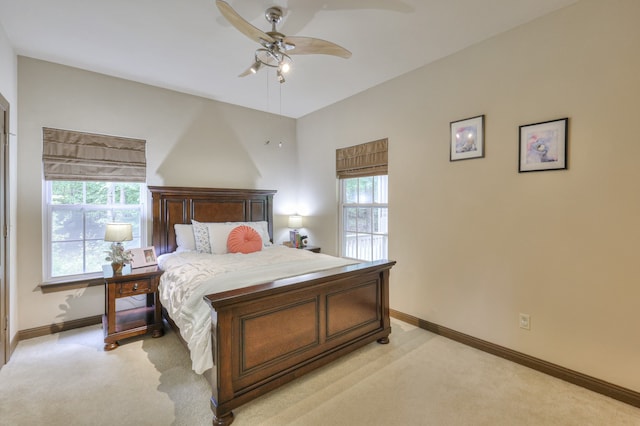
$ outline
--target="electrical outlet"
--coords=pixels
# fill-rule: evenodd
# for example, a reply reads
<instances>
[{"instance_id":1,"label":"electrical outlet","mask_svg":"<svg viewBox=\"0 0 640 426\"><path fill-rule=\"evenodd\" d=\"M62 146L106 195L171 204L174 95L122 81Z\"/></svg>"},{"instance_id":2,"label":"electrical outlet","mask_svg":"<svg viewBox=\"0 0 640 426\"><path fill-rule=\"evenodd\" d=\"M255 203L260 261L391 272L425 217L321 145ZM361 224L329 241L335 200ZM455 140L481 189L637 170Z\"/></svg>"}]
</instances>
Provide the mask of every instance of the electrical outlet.
<instances>
[{"instance_id":1,"label":"electrical outlet","mask_svg":"<svg viewBox=\"0 0 640 426\"><path fill-rule=\"evenodd\" d=\"M519 324L520 328L527 330L530 330L530 315L521 313L519 315Z\"/></svg>"}]
</instances>

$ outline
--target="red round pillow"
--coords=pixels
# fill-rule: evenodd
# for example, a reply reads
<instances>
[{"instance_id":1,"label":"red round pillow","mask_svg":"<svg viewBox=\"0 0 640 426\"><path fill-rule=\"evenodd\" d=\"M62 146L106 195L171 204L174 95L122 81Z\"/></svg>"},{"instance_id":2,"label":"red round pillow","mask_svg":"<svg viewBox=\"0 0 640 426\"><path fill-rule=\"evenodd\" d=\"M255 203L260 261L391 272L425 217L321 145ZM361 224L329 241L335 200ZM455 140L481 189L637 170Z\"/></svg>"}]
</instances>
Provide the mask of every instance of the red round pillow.
<instances>
[{"instance_id":1,"label":"red round pillow","mask_svg":"<svg viewBox=\"0 0 640 426\"><path fill-rule=\"evenodd\" d=\"M262 249L262 239L257 231L252 228L251 226L241 225L234 228L230 233L227 240L227 250L231 253L241 253L246 254L259 251Z\"/></svg>"}]
</instances>

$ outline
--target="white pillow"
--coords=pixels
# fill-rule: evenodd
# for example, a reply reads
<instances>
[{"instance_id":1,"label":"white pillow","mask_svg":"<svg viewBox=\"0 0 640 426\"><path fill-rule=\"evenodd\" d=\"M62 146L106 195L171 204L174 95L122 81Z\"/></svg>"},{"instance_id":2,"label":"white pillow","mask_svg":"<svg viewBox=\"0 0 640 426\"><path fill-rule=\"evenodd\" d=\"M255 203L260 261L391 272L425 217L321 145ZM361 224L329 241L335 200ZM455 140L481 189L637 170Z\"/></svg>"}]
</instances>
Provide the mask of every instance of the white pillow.
<instances>
[{"instance_id":1,"label":"white pillow","mask_svg":"<svg viewBox=\"0 0 640 426\"><path fill-rule=\"evenodd\" d=\"M227 253L227 243L228 237L230 233L237 225L230 223L221 223L209 222L211 223L206 223L208 231L209 241L211 249L211 253L216 254L223 254Z\"/></svg>"},{"instance_id":2,"label":"white pillow","mask_svg":"<svg viewBox=\"0 0 640 426\"><path fill-rule=\"evenodd\" d=\"M189 224L175 224L174 227L176 237L176 241L177 247L176 252L189 251L195 251L196 249L194 234L193 230L193 226Z\"/></svg>"},{"instance_id":3,"label":"white pillow","mask_svg":"<svg viewBox=\"0 0 640 426\"><path fill-rule=\"evenodd\" d=\"M183 224L175 224L174 227L176 234L177 251L196 251L202 253L224 254L227 253L227 240L230 232L236 227L242 225L246 225L251 227L256 230L261 237L265 247L272 245L268 230L268 222L264 221L248 222L228 222L224 223L210 222L199 222L192 220L193 225Z\"/></svg>"},{"instance_id":4,"label":"white pillow","mask_svg":"<svg viewBox=\"0 0 640 426\"><path fill-rule=\"evenodd\" d=\"M193 232L195 243L195 248L198 253L212 253L212 249L211 247L208 227L206 223L203 223L192 220L193 228Z\"/></svg>"},{"instance_id":5,"label":"white pillow","mask_svg":"<svg viewBox=\"0 0 640 426\"><path fill-rule=\"evenodd\" d=\"M254 222L227 222L227 224L231 224L235 226L239 226L244 225L249 226L256 230L261 237L265 247L272 245L271 238L269 234L268 227L268 221L256 221Z\"/></svg>"}]
</instances>

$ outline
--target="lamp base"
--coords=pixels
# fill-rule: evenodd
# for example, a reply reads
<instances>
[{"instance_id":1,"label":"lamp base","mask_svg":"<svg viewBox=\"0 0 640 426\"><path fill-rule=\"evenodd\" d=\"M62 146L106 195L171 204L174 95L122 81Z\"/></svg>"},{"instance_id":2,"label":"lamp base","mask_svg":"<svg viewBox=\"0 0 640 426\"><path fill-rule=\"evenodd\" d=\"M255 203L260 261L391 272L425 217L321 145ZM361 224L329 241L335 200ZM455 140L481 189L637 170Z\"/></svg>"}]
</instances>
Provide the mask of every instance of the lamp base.
<instances>
[{"instance_id":1,"label":"lamp base","mask_svg":"<svg viewBox=\"0 0 640 426\"><path fill-rule=\"evenodd\" d=\"M118 263L114 262L111 264L113 271L113 273L116 275L121 275L122 273L123 268L124 264L122 263Z\"/></svg>"}]
</instances>

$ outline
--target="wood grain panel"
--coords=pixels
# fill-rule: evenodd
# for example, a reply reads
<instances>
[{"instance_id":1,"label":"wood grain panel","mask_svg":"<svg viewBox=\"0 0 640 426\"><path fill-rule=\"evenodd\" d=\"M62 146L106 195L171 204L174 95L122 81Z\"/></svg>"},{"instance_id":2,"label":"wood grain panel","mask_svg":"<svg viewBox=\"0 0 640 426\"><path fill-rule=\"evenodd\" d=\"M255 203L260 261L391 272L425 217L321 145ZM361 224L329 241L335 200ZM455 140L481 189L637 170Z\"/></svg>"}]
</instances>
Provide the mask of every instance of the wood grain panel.
<instances>
[{"instance_id":1,"label":"wood grain panel","mask_svg":"<svg viewBox=\"0 0 640 426\"><path fill-rule=\"evenodd\" d=\"M266 212L267 212L266 206L266 202L253 200L252 199L250 209L250 221L267 221L268 219Z\"/></svg>"},{"instance_id":2,"label":"wood grain panel","mask_svg":"<svg viewBox=\"0 0 640 426\"><path fill-rule=\"evenodd\" d=\"M247 218L244 200L216 201L211 201L194 199L192 202L192 218L201 222L223 222L246 221Z\"/></svg>"},{"instance_id":3,"label":"wood grain panel","mask_svg":"<svg viewBox=\"0 0 640 426\"><path fill-rule=\"evenodd\" d=\"M188 205L184 199L166 199L162 201L162 210L160 214L164 215L168 223L168 227L164 229L163 236L162 237L164 244L173 247L177 247L175 232L172 231L176 223L183 223L190 214L188 210ZM154 222L155 224L155 217Z\"/></svg>"},{"instance_id":4,"label":"wood grain panel","mask_svg":"<svg viewBox=\"0 0 640 426\"><path fill-rule=\"evenodd\" d=\"M327 323L326 331L328 340L366 325L371 325L378 326L380 323L381 313L379 308L380 304L379 293L380 295L378 280L372 280L357 287L345 289L337 292L328 294L326 305L327 313L326 317Z\"/></svg>"},{"instance_id":5,"label":"wood grain panel","mask_svg":"<svg viewBox=\"0 0 640 426\"><path fill-rule=\"evenodd\" d=\"M318 320L319 312L316 298L304 302L284 307L275 311L265 312L253 316L241 318L242 362L240 374L245 374L255 369L318 344L319 340Z\"/></svg>"}]
</instances>

